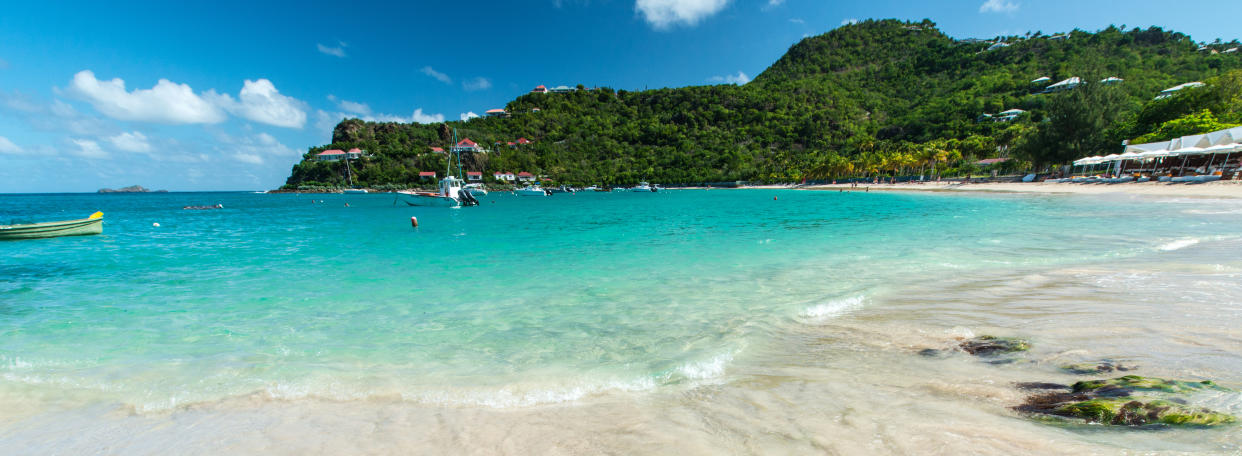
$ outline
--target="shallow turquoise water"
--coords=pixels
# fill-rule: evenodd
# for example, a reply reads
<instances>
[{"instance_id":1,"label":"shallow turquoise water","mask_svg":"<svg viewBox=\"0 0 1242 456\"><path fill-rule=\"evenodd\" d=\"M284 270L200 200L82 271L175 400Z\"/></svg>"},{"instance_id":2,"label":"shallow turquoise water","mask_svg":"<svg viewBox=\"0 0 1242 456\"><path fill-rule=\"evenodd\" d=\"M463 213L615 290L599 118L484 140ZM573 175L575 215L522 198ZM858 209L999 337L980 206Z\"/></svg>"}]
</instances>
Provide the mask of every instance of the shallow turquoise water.
<instances>
[{"instance_id":1,"label":"shallow turquoise water","mask_svg":"<svg viewBox=\"0 0 1242 456\"><path fill-rule=\"evenodd\" d=\"M105 195L0 195L0 219L65 220L105 211L105 234L97 236L0 243L0 395L53 398L65 394L152 410L255 394L284 399L309 397L341 400L395 397L421 403L507 407L575 400L602 391L644 391L716 380L761 345L805 321L828 318L906 283L1033 267L1123 262L1199 242L1242 237L1242 216L1235 203L1173 199L1161 202L1109 198L734 190L557 195L543 199L490 194L482 207L457 209L396 207L387 195L275 195L240 193ZM223 210L188 211L181 206L218 204Z\"/></svg>"}]
</instances>

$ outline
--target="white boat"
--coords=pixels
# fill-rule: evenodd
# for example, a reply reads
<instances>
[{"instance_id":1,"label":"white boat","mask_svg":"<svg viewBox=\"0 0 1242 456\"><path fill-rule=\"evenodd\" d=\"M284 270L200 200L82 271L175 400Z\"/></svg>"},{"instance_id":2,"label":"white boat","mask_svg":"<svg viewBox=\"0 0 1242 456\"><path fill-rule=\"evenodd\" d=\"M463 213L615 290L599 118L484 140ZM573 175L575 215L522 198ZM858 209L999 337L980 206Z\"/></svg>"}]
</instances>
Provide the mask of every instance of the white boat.
<instances>
[{"instance_id":1,"label":"white boat","mask_svg":"<svg viewBox=\"0 0 1242 456\"><path fill-rule=\"evenodd\" d=\"M640 182L639 185L631 188L630 191L635 192L651 192L652 190L650 186L647 182Z\"/></svg>"},{"instance_id":2,"label":"white boat","mask_svg":"<svg viewBox=\"0 0 1242 456\"><path fill-rule=\"evenodd\" d=\"M538 185L532 185L515 190L515 194L521 196L547 196L547 192Z\"/></svg>"},{"instance_id":3,"label":"white boat","mask_svg":"<svg viewBox=\"0 0 1242 456\"><path fill-rule=\"evenodd\" d=\"M485 196L489 193L483 186L483 184L477 183L474 183L465 185L465 189L472 195L477 197L480 196Z\"/></svg>"},{"instance_id":4,"label":"white boat","mask_svg":"<svg viewBox=\"0 0 1242 456\"><path fill-rule=\"evenodd\" d=\"M469 192L463 191L463 181L453 176L448 176L440 181L438 192L397 191L397 198L411 206L452 207L459 207L463 205L474 205L478 203Z\"/></svg>"}]
</instances>

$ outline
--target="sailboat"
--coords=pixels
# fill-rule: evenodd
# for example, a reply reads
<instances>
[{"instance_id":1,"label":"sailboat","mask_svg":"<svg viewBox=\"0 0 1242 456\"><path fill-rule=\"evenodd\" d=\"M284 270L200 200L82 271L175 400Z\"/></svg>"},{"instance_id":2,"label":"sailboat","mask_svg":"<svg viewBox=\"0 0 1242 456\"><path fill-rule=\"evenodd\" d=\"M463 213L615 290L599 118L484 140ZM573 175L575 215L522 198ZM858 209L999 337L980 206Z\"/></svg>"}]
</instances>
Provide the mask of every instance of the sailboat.
<instances>
[{"instance_id":1,"label":"sailboat","mask_svg":"<svg viewBox=\"0 0 1242 456\"><path fill-rule=\"evenodd\" d=\"M468 190L464 189L464 181L452 174L452 156L450 154L446 168L446 177L439 181L438 191L432 192L397 191L397 198L410 206L451 207L476 206L480 203ZM461 161L460 150L455 150L458 166L458 173L461 174ZM453 138L456 144L456 133L454 129Z\"/></svg>"}]
</instances>

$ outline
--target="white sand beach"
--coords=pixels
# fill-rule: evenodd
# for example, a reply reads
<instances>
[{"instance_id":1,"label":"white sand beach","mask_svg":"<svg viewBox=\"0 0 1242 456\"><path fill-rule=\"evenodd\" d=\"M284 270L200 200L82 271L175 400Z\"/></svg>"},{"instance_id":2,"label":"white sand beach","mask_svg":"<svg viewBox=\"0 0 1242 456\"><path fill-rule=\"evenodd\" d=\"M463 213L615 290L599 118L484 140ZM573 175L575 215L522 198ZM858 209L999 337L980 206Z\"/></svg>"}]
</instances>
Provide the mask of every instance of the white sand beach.
<instances>
[{"instance_id":1,"label":"white sand beach","mask_svg":"<svg viewBox=\"0 0 1242 456\"><path fill-rule=\"evenodd\" d=\"M1122 194L1219 198L1242 198L1242 181L1235 180L1194 184L1153 182L1139 183L1097 184L1038 182L1030 183L981 183L939 182L884 184L859 184L856 188L848 184L823 185L803 187L810 190L875 191L1013 192L1018 193L1082 194Z\"/></svg>"}]
</instances>

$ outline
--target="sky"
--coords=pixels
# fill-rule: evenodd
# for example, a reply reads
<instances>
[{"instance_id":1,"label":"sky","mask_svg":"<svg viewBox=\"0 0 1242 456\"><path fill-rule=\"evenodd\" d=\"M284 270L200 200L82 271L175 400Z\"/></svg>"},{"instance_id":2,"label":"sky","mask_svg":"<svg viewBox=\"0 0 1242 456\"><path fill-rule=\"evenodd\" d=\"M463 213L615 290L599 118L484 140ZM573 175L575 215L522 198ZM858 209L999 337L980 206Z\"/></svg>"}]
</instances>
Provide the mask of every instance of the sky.
<instances>
[{"instance_id":1,"label":"sky","mask_svg":"<svg viewBox=\"0 0 1242 456\"><path fill-rule=\"evenodd\" d=\"M279 188L307 148L330 143L332 127L342 118L423 123L462 119L503 105L540 84L602 86L630 90L712 84L746 84L801 39L867 18L930 19L954 38L986 38L1036 31L1098 30L1110 25L1157 26L1185 33L1198 41L1242 39L1242 27L1204 17L1242 18L1242 1L1179 1L1131 0L1123 4L1097 0L542 0L363 2L224 2L13 2L0 17L0 193L83 192L134 185L173 191L259 190Z\"/></svg>"}]
</instances>

